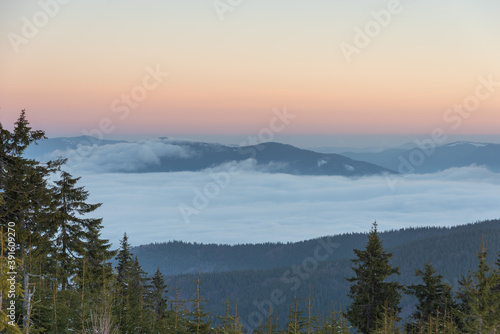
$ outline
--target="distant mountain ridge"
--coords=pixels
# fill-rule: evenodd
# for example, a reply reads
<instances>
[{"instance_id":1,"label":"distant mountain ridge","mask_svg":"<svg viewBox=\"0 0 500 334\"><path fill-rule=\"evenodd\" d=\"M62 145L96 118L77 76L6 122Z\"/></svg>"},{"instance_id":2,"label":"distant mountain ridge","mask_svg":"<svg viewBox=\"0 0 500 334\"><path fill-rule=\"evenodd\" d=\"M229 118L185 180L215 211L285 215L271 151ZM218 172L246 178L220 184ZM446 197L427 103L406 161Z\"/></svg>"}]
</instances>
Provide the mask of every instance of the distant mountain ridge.
<instances>
[{"instance_id":1,"label":"distant mountain ridge","mask_svg":"<svg viewBox=\"0 0 500 334\"><path fill-rule=\"evenodd\" d=\"M496 173L500 173L500 144L468 142L469 141L459 141L436 147L425 147L421 148L417 147L409 149L401 148L390 149L375 153L373 152L362 153L356 152L343 152L342 155L355 159L369 162L402 173L433 173L452 168L468 167L472 165L483 166Z\"/></svg>"},{"instance_id":2,"label":"distant mountain ridge","mask_svg":"<svg viewBox=\"0 0 500 334\"><path fill-rule=\"evenodd\" d=\"M56 157L57 153L63 156L69 152L78 152L82 147L92 155L93 151L106 150L101 156L112 156L131 145L138 145L135 151L138 156L130 155L130 161L139 161L141 158L140 151L149 149L148 144L169 146L178 151L184 151L185 155L165 154L158 153L154 163L141 163L139 168L128 170L107 170L107 172L165 172L198 171L231 163L251 162L256 171L271 173L283 173L295 175L325 175L358 176L399 173L433 173L452 168L468 167L472 165L483 166L493 172L500 173L500 144L460 141L436 147L414 147L410 144L376 152L360 152L324 153L336 151L327 147L320 148L316 151L308 150L281 143L269 142L248 146L228 146L219 144L167 138L163 137L150 141L132 142L117 140L101 140L87 136L54 138L42 141L37 145L30 146L26 152L27 157L45 160Z\"/></svg>"},{"instance_id":3,"label":"distant mountain ridge","mask_svg":"<svg viewBox=\"0 0 500 334\"><path fill-rule=\"evenodd\" d=\"M79 136L77 137L64 137L50 138L39 142L35 145L31 145L26 149L25 154L28 158L33 158L45 160L49 159L49 155L57 151L63 152L70 150L76 150L80 145L89 146L97 145L95 146L111 145L121 143L128 143L128 141L120 140L110 140L100 139L89 136Z\"/></svg>"},{"instance_id":4,"label":"distant mountain ridge","mask_svg":"<svg viewBox=\"0 0 500 334\"><path fill-rule=\"evenodd\" d=\"M55 138L42 141L39 145L30 147L26 153L30 157L45 159L54 158L58 153L64 157L71 150L73 155L82 146L92 147L87 154L92 158L93 151L106 150L112 154L115 147L117 151L127 149L126 145L139 145L138 152L142 149L150 153L149 146L155 145L156 150L161 145L177 151L184 151L185 155L175 154L158 153L154 163L144 164L134 170L115 170L110 172L165 172L198 171L210 168L214 168L229 163L250 161L254 164L257 171L273 173L283 173L295 175L324 175L361 176L381 174L394 174L392 170L369 163L353 159L337 154L325 154L301 149L290 145L270 142L249 146L235 147L218 144L179 140L174 140L163 137L153 141L146 141L137 143L122 141L106 141L84 136L72 138ZM130 156L130 160L141 159L140 154L136 156Z\"/></svg>"}]
</instances>

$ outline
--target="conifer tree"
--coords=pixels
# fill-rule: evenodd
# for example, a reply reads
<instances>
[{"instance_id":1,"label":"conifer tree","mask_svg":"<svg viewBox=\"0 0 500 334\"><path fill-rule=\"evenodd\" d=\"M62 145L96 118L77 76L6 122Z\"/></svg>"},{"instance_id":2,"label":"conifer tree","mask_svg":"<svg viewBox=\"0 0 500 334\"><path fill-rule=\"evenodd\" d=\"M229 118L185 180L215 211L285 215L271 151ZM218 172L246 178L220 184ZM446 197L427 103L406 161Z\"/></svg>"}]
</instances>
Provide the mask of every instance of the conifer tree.
<instances>
[{"instance_id":1,"label":"conifer tree","mask_svg":"<svg viewBox=\"0 0 500 334\"><path fill-rule=\"evenodd\" d=\"M41 164L34 160L24 158L23 155L28 146L46 138L43 131L32 129L27 121L25 111L22 110L12 133L4 128L0 122L0 190L3 198L4 204L0 206L0 226L6 227L9 222L15 223L17 249L16 256L20 261L18 271L21 276L24 293L22 305L23 311L22 322L24 331L28 330L34 298L33 286L30 282L30 270L29 259L45 257L50 247L49 237L50 239L51 224L54 207L52 200L52 193L48 185L48 176L58 170L63 161L59 160Z\"/></svg>"},{"instance_id":2,"label":"conifer tree","mask_svg":"<svg viewBox=\"0 0 500 334\"><path fill-rule=\"evenodd\" d=\"M303 330L307 328L307 323L308 325L307 319L303 315L303 311L299 309L299 299L294 297L294 304L290 307L289 311L288 320L286 325L286 329L285 334L295 334L302 333Z\"/></svg>"},{"instance_id":3,"label":"conifer tree","mask_svg":"<svg viewBox=\"0 0 500 334\"><path fill-rule=\"evenodd\" d=\"M110 317L111 307L113 300L113 288L115 284L115 278L112 266L110 260L116 255L116 251L109 250L111 246L106 239L101 239L99 231L93 230L88 234L87 239L84 245L84 253L83 258L78 261L78 267L76 275L73 279L74 283L73 289L73 293L77 293L80 297L80 314L82 327L87 326L87 328L91 327L95 325L92 320L101 322L113 320Z\"/></svg>"},{"instance_id":4,"label":"conifer tree","mask_svg":"<svg viewBox=\"0 0 500 334\"><path fill-rule=\"evenodd\" d=\"M190 320L188 324L188 331L191 333L202 334L211 333L211 321L207 320L209 314L204 311L204 303L206 302L201 295L201 283L198 274L195 282L196 286L196 298L192 300L193 310L190 315Z\"/></svg>"},{"instance_id":5,"label":"conifer tree","mask_svg":"<svg viewBox=\"0 0 500 334\"><path fill-rule=\"evenodd\" d=\"M86 242L84 246L84 252L87 265L86 270L88 278L87 285L89 289L95 291L103 297L109 294L109 289L111 288L114 275L112 266L110 261L116 256L117 252L116 250L111 250L111 245L107 239L102 239L100 229L93 229L89 231L88 230ZM79 270L82 270L81 265Z\"/></svg>"},{"instance_id":6,"label":"conifer tree","mask_svg":"<svg viewBox=\"0 0 500 334\"><path fill-rule=\"evenodd\" d=\"M182 334L187 333L187 327L186 322L188 321L187 317L188 311L186 307L185 308L186 302L181 297L180 290L176 287L174 290L174 299L170 301L170 312L172 316L168 323L168 327L171 332Z\"/></svg>"},{"instance_id":7,"label":"conifer tree","mask_svg":"<svg viewBox=\"0 0 500 334\"><path fill-rule=\"evenodd\" d=\"M368 236L368 242L365 250L354 250L357 258L351 260L353 264L354 277L347 279L351 283L349 296L352 298L352 303L349 307L347 313L347 317L351 324L357 328L362 334L368 334L376 328L377 320L384 317L384 313L388 312L397 316L400 310L398 305L401 297L402 286L395 282L387 282L386 280L391 276L395 274L399 274L399 269L392 267L389 261L393 254L384 251L382 243L378 237L377 226L375 222ZM386 310L383 309L386 304Z\"/></svg>"},{"instance_id":8,"label":"conifer tree","mask_svg":"<svg viewBox=\"0 0 500 334\"><path fill-rule=\"evenodd\" d=\"M317 323L318 320L316 316L313 315L313 311L311 291L311 284L309 287L309 295L307 301L307 318L306 322L305 333L310 334L314 333L317 328L318 328Z\"/></svg>"},{"instance_id":9,"label":"conifer tree","mask_svg":"<svg viewBox=\"0 0 500 334\"><path fill-rule=\"evenodd\" d=\"M86 243L90 238L93 238L92 242L99 243L98 234L102 227L101 223L102 219L88 218L83 218L84 215L91 213L101 206L101 203L97 204L89 204L85 202L89 198L89 193L82 187L75 187L80 178L73 178L68 172L62 171L59 181L55 181L54 194L54 200L57 206L57 210L54 216L54 223L55 235L53 241L56 248L56 256L60 262L61 273L60 278L62 291L66 290L69 283L69 278L76 273L85 253Z\"/></svg>"},{"instance_id":10,"label":"conifer tree","mask_svg":"<svg viewBox=\"0 0 500 334\"><path fill-rule=\"evenodd\" d=\"M435 318L440 315L441 317L446 314L450 315L453 309L454 304L452 294L452 287L448 284L442 282L443 276L437 274L432 265L428 262L425 266L424 271L418 269L415 271L417 276L422 278L423 284L415 284L408 287L408 293L417 297L418 300L417 309L411 317L418 323L426 323L431 318Z\"/></svg>"},{"instance_id":11,"label":"conifer tree","mask_svg":"<svg viewBox=\"0 0 500 334\"><path fill-rule=\"evenodd\" d=\"M150 284L149 301L154 317L154 323L156 328L160 329L165 327L165 321L167 316L167 312L168 302L164 294L168 293L167 286L164 279L163 275L158 266L157 270L151 279Z\"/></svg>"},{"instance_id":12,"label":"conifer tree","mask_svg":"<svg viewBox=\"0 0 500 334\"><path fill-rule=\"evenodd\" d=\"M324 334L350 334L350 331L343 313L342 312L330 311L326 319L323 319L319 332L319 333Z\"/></svg>"},{"instance_id":13,"label":"conifer tree","mask_svg":"<svg viewBox=\"0 0 500 334\"><path fill-rule=\"evenodd\" d=\"M219 317L222 321L222 326L219 331L222 334L243 334L243 326L240 322L238 317L237 300L236 303L235 312L233 316L231 313L231 306L230 302L228 297L228 299L225 303L226 306L225 311L225 317ZM254 329L254 334L265 333L261 327Z\"/></svg>"},{"instance_id":14,"label":"conifer tree","mask_svg":"<svg viewBox=\"0 0 500 334\"><path fill-rule=\"evenodd\" d=\"M128 241L128 237L125 232L120 244L121 246L115 259L118 261L117 268L117 285L116 289L118 290L117 297L117 311L116 311L119 324L120 324L120 333L128 333L130 319L132 316L129 311L130 309L130 285L132 269L132 261L131 246Z\"/></svg>"},{"instance_id":15,"label":"conifer tree","mask_svg":"<svg viewBox=\"0 0 500 334\"><path fill-rule=\"evenodd\" d=\"M499 292L494 290L500 283L500 276L498 271L491 269L487 262L487 251L483 243L481 250L478 254L479 263L477 271L462 278L459 282L460 286L458 296L461 301L460 307L460 311L462 318L462 328L467 333L471 333L486 334L498 332L500 329L500 299Z\"/></svg>"},{"instance_id":16,"label":"conifer tree","mask_svg":"<svg viewBox=\"0 0 500 334\"><path fill-rule=\"evenodd\" d=\"M132 258L131 247L126 232L121 242L121 247L116 258L118 260L117 271L117 285L118 292L117 296L118 300L116 313L120 324L120 333L127 333L144 332L148 317L146 310L145 296L147 293L146 287L147 283L146 274L142 269L136 257Z\"/></svg>"},{"instance_id":17,"label":"conifer tree","mask_svg":"<svg viewBox=\"0 0 500 334\"><path fill-rule=\"evenodd\" d=\"M116 257L117 262L117 268L118 282L122 282L126 280L129 273L130 268L132 260L131 246L128 241L128 237L126 232L123 237L120 241L120 248Z\"/></svg>"},{"instance_id":18,"label":"conifer tree","mask_svg":"<svg viewBox=\"0 0 500 334\"><path fill-rule=\"evenodd\" d=\"M383 312L384 310L383 316L377 319L376 330L372 332L375 334L397 334L402 333L397 325L398 318L394 311L388 307L387 299L383 306Z\"/></svg>"}]
</instances>

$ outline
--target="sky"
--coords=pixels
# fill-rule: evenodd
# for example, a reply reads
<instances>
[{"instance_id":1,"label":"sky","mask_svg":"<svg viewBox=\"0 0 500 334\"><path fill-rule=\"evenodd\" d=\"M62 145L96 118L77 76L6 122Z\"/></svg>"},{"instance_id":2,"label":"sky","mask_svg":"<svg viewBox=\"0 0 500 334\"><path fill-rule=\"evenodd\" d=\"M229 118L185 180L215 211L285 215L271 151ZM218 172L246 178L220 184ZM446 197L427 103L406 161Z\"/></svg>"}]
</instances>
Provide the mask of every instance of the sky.
<instances>
[{"instance_id":1,"label":"sky","mask_svg":"<svg viewBox=\"0 0 500 334\"><path fill-rule=\"evenodd\" d=\"M498 18L500 2L453 0L386 1L294 0L181 0L85 0L19 0L0 2L0 122L9 128L24 107L32 125L52 137L88 134L108 138L153 137L160 135L217 138L255 134L270 127L277 110L285 110L296 117L291 122L273 134L285 139L311 135L333 138L340 135L363 135L370 142L370 135L428 135L438 126L451 136L498 135L500 96L500 22Z\"/></svg>"}]
</instances>

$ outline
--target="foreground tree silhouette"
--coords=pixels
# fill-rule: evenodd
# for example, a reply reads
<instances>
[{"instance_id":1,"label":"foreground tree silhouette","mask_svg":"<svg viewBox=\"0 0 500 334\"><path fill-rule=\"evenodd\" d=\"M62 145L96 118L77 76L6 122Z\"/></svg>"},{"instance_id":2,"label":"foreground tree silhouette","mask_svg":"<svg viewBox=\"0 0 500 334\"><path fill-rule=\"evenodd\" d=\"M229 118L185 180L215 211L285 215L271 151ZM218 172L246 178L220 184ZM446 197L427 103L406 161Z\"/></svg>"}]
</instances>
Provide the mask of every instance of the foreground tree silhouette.
<instances>
[{"instance_id":1,"label":"foreground tree silhouette","mask_svg":"<svg viewBox=\"0 0 500 334\"><path fill-rule=\"evenodd\" d=\"M61 290L65 291L68 285L70 277L74 276L78 268L78 263L82 261L86 251L86 243L91 237L95 238L102 228L101 223L102 219L84 218L82 216L92 212L101 206L101 203L97 204L89 204L85 202L90 194L82 187L76 187L76 184L80 178L73 178L69 173L62 171L59 181L55 181L54 196L54 200L57 204L57 210L54 216L55 227L56 231L54 241L56 249L56 257L60 263L61 275L60 273L61 285Z\"/></svg>"},{"instance_id":2,"label":"foreground tree silhouette","mask_svg":"<svg viewBox=\"0 0 500 334\"><path fill-rule=\"evenodd\" d=\"M58 170L63 161L59 160L42 164L37 161L22 157L29 144L34 144L45 138L44 132L39 130L32 130L23 109L12 132L5 130L0 122L0 189L4 203L0 207L0 224L6 231L8 222L14 222L18 247L16 254L20 261L18 272L22 282L24 293L22 305L22 327L25 332L29 331L29 326L33 304L33 287L30 283L31 271L30 259L36 259L45 258L50 247L50 228L54 206L52 202L52 194L47 179L50 174Z\"/></svg>"},{"instance_id":3,"label":"foreground tree silhouette","mask_svg":"<svg viewBox=\"0 0 500 334\"><path fill-rule=\"evenodd\" d=\"M157 331L162 330L166 330L166 323L168 312L168 301L164 294L168 293L167 286L164 279L163 275L158 266L157 270L151 279L149 287L150 290L149 295L149 302L154 318L154 330Z\"/></svg>"},{"instance_id":4,"label":"foreground tree silhouette","mask_svg":"<svg viewBox=\"0 0 500 334\"><path fill-rule=\"evenodd\" d=\"M417 269L416 271L416 275L422 278L423 283L409 286L408 293L417 297L418 303L412 318L416 320L416 324L426 324L430 319L443 318L445 315L450 317L455 306L452 295L452 287L448 284L443 282L443 276L437 274L432 265L428 262L425 266L424 271Z\"/></svg>"},{"instance_id":5,"label":"foreground tree silhouette","mask_svg":"<svg viewBox=\"0 0 500 334\"><path fill-rule=\"evenodd\" d=\"M500 329L500 294L497 288L500 283L500 275L498 270L493 270L487 263L487 250L483 243L481 250L478 254L479 263L477 271L462 278L459 282L460 286L457 298L461 299L460 311L462 318L462 326L466 333L477 333L481 334L488 333L497 333Z\"/></svg>"},{"instance_id":6,"label":"foreground tree silhouette","mask_svg":"<svg viewBox=\"0 0 500 334\"><path fill-rule=\"evenodd\" d=\"M384 318L389 311L391 316L397 316L400 310L398 305L401 297L402 286L395 282L386 282L386 279L395 274L399 275L399 268L392 267L389 262L392 254L384 251L382 243L378 237L376 221L368 236L368 242L365 250L354 250L357 258L351 260L353 264L354 277L347 279L351 283L349 296L354 300L349 307L346 315L351 324L357 328L361 333L367 334L376 329L377 321Z\"/></svg>"}]
</instances>

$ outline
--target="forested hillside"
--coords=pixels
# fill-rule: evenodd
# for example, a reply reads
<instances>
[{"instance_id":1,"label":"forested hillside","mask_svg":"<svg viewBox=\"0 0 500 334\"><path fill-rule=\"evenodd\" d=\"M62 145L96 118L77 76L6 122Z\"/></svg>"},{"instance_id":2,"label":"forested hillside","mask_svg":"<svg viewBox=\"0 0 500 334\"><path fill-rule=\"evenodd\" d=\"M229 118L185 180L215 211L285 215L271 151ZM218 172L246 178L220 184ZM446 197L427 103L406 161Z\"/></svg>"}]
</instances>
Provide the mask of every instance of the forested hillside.
<instances>
[{"instance_id":1,"label":"forested hillside","mask_svg":"<svg viewBox=\"0 0 500 334\"><path fill-rule=\"evenodd\" d=\"M318 244L319 238L305 241L290 243L269 243L259 244L225 245L190 243L175 241L137 246L133 248L133 252L138 258L143 268L148 272L153 272L159 267L164 274L170 276L189 273L219 272L224 271L269 269L290 266L309 256ZM500 228L500 221L495 220L464 225L449 228L439 227L408 228L395 231L380 232L380 237L387 248L392 249L401 246L404 253L408 252L406 260L411 261L427 257L432 260L442 254L441 244L446 243L450 245L467 245L467 250L457 250L454 262L459 257L468 262L468 269L475 260L475 253L478 249L482 234L489 239L491 235L498 235ZM353 249L362 247L366 242L366 233L350 233L325 237L321 239L338 245L334 252L329 255L328 261L351 258ZM494 252L498 249L498 239L493 239L489 245ZM422 246L424 253L411 252L413 248ZM367 222L367 229L371 226Z\"/></svg>"},{"instance_id":2,"label":"forested hillside","mask_svg":"<svg viewBox=\"0 0 500 334\"><path fill-rule=\"evenodd\" d=\"M353 249L362 249L367 241L367 234L347 234L298 243L253 245L225 246L190 244L176 242L172 243L137 247L134 250L144 268L152 267L157 263L164 274L169 275L169 268L181 268L183 261L200 261L200 270L210 268L218 272L230 267L239 271L200 274L203 293L213 314L224 314L224 301L228 299L235 303L237 299L239 313L244 319L256 310L254 302L269 300L273 290L278 289L283 291L286 301L274 307L279 320L285 322L289 307L295 297L302 298L303 303L307 300L310 286L313 309L319 314L327 314L332 308L339 309L351 303L348 297L349 285L345 278L352 276L350 259L354 256ZM394 253L392 264L400 268L401 276L395 279L403 284L413 284L419 280L415 275L415 269L424 267L428 261L456 289L461 276L477 266L477 257L483 238L491 254L497 254L500 250L500 219L449 228L415 228L379 233L386 249ZM173 287L179 287L185 298L191 298L195 295L194 274L169 276L167 280L173 297ZM307 259L313 258L319 240L336 244L333 251L325 261L317 261L317 267ZM402 301L402 317L409 316L414 310L414 299L406 295ZM180 265L169 267L163 263L176 262ZM492 256L489 260L492 264L496 258ZM171 253L164 253L163 249L169 249Z\"/></svg>"}]
</instances>

